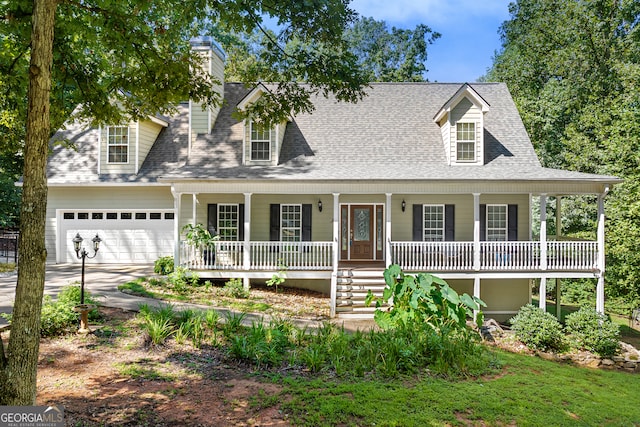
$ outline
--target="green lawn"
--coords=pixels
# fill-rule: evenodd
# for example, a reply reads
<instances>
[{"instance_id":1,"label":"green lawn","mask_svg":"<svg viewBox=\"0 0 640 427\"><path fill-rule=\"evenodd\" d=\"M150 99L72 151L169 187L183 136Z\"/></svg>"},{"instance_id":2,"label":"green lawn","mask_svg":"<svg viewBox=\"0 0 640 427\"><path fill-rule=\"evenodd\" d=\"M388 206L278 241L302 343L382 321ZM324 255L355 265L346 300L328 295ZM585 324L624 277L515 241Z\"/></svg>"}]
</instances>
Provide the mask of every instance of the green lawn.
<instances>
[{"instance_id":1,"label":"green lawn","mask_svg":"<svg viewBox=\"0 0 640 427\"><path fill-rule=\"evenodd\" d=\"M282 409L289 413L294 425L313 426L419 426L466 425L569 426L640 426L640 375L622 372L588 369L546 361L535 357L500 352L499 357L505 364L503 372L491 378L463 381L453 381L436 378L387 382L379 381L346 382L322 379L308 380L283 377L278 380L286 387L281 394L284 402Z\"/></svg>"}]
</instances>

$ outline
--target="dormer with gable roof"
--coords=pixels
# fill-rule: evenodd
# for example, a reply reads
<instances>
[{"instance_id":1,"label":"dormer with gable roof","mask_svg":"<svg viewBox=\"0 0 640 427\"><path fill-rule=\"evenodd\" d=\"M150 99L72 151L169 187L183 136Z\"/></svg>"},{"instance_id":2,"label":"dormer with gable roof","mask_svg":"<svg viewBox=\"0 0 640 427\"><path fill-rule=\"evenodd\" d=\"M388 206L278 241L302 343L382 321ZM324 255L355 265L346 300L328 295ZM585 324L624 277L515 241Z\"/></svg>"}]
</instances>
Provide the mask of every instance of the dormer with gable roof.
<instances>
[{"instance_id":1,"label":"dormer with gable roof","mask_svg":"<svg viewBox=\"0 0 640 427\"><path fill-rule=\"evenodd\" d=\"M100 128L98 136L98 157L97 168L98 174L137 174L161 131L169 125L168 119L159 116L155 117L150 116L145 120L136 121L126 124L106 126Z\"/></svg>"},{"instance_id":2,"label":"dormer with gable roof","mask_svg":"<svg viewBox=\"0 0 640 427\"><path fill-rule=\"evenodd\" d=\"M484 114L489 111L489 105L469 84L465 83L460 88L444 105L434 117L434 121L440 126L443 144L447 160L449 165L484 165Z\"/></svg>"},{"instance_id":3,"label":"dormer with gable roof","mask_svg":"<svg viewBox=\"0 0 640 427\"><path fill-rule=\"evenodd\" d=\"M286 126L286 123L280 123L267 126L259 121L250 117L244 120L243 164L247 165L270 166L276 166L278 163ZM245 110L249 105L258 101L269 90L263 83L259 83L256 87L247 94L237 105L237 109L241 111Z\"/></svg>"}]
</instances>

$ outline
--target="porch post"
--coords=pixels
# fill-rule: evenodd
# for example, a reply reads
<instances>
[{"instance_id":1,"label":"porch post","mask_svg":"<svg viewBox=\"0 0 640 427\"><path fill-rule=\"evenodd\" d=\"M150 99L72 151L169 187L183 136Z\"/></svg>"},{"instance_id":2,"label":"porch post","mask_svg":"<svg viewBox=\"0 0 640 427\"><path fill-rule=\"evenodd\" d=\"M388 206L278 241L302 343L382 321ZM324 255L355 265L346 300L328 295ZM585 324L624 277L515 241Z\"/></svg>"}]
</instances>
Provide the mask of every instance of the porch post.
<instances>
[{"instance_id":1,"label":"porch post","mask_svg":"<svg viewBox=\"0 0 640 427\"><path fill-rule=\"evenodd\" d=\"M172 189L171 191L174 198L174 263L175 267L180 266L180 254L181 250L180 231L180 223L181 201L182 193L176 193L172 185Z\"/></svg>"},{"instance_id":2,"label":"porch post","mask_svg":"<svg viewBox=\"0 0 640 427\"><path fill-rule=\"evenodd\" d=\"M251 204L251 199L252 193L244 193L244 225L243 223L244 231L243 258L243 268L245 272L250 270L251 263L250 238L250 232ZM248 290L250 286L250 282L249 277L245 276L243 279L243 285L245 290Z\"/></svg>"},{"instance_id":3,"label":"porch post","mask_svg":"<svg viewBox=\"0 0 640 427\"><path fill-rule=\"evenodd\" d=\"M540 267L543 271L547 269L547 227L546 220L547 222L546 205L546 194L541 194L540 197L540 256Z\"/></svg>"},{"instance_id":4,"label":"porch post","mask_svg":"<svg viewBox=\"0 0 640 427\"><path fill-rule=\"evenodd\" d=\"M473 291L474 297L479 298L481 293L480 290L481 281L479 277L475 277L474 280L474 289ZM478 311L474 309L474 322L477 317Z\"/></svg>"},{"instance_id":5,"label":"porch post","mask_svg":"<svg viewBox=\"0 0 640 427\"><path fill-rule=\"evenodd\" d=\"M194 227L197 223L197 204L198 202L196 193L192 193L192 212L193 218L192 223Z\"/></svg>"},{"instance_id":6,"label":"porch post","mask_svg":"<svg viewBox=\"0 0 640 427\"><path fill-rule=\"evenodd\" d=\"M556 209L555 213L556 231L556 240L558 240L562 234L561 211L561 202L562 198L560 195L556 195ZM558 320L561 320L561 281L560 277L555 279L556 295L556 316Z\"/></svg>"},{"instance_id":7,"label":"porch post","mask_svg":"<svg viewBox=\"0 0 640 427\"><path fill-rule=\"evenodd\" d=\"M540 280L539 297L539 308L540 308L544 311L546 311L546 277L542 277Z\"/></svg>"},{"instance_id":8,"label":"porch post","mask_svg":"<svg viewBox=\"0 0 640 427\"><path fill-rule=\"evenodd\" d=\"M540 266L541 270L547 270L547 227L546 220L547 222L546 207L546 194L540 194L540 237L539 241L540 247ZM543 276L540 280L539 299L539 307L544 311L546 311L546 286L547 278Z\"/></svg>"},{"instance_id":9,"label":"porch post","mask_svg":"<svg viewBox=\"0 0 640 427\"><path fill-rule=\"evenodd\" d=\"M473 267L475 271L480 271L480 206L480 193L473 193L474 214L473 245L474 256L473 261Z\"/></svg>"},{"instance_id":10,"label":"porch post","mask_svg":"<svg viewBox=\"0 0 640 427\"><path fill-rule=\"evenodd\" d=\"M333 255L332 260L333 268L331 276L330 295L330 316L331 318L335 317L336 313L337 280L338 264L340 251L339 228L339 217L340 213L339 202L339 193L333 193L333 223L332 221L333 229Z\"/></svg>"},{"instance_id":11,"label":"porch post","mask_svg":"<svg viewBox=\"0 0 640 427\"><path fill-rule=\"evenodd\" d=\"M385 215L386 219L385 230L385 264L387 268L391 265L392 261L391 246L391 222L392 224L391 215L391 201L392 193L385 193L386 197Z\"/></svg>"},{"instance_id":12,"label":"porch post","mask_svg":"<svg viewBox=\"0 0 640 427\"><path fill-rule=\"evenodd\" d=\"M598 249L598 264L599 274L596 292L596 312L604 314L604 289L605 267L605 227L604 198L610 188L606 187L604 193L598 195L598 224L597 233L598 243L597 241Z\"/></svg>"}]
</instances>

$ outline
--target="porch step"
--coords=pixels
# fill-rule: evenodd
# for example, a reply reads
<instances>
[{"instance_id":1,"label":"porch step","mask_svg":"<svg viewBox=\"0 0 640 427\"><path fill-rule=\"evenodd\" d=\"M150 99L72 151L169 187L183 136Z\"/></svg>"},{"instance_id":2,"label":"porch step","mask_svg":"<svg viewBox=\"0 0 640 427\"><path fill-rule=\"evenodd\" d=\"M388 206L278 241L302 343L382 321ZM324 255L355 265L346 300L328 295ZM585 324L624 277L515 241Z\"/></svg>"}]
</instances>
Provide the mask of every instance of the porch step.
<instances>
[{"instance_id":1,"label":"porch step","mask_svg":"<svg viewBox=\"0 0 640 427\"><path fill-rule=\"evenodd\" d=\"M338 317L345 318L359 318L361 319L372 318L375 311L375 303L368 307L364 303L370 290L377 297L381 297L385 287L385 283L382 271L378 270L354 269L340 269L338 273L336 301L336 313Z\"/></svg>"}]
</instances>

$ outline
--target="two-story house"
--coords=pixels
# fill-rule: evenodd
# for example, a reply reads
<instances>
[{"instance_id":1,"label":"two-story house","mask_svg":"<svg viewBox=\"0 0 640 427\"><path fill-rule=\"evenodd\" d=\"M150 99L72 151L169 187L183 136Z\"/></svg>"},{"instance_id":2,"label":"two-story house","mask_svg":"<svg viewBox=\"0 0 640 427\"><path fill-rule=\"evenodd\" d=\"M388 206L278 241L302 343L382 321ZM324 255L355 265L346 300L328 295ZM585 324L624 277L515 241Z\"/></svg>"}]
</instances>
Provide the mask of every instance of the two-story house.
<instances>
[{"instance_id":1,"label":"two-story house","mask_svg":"<svg viewBox=\"0 0 640 427\"><path fill-rule=\"evenodd\" d=\"M395 262L408 272L428 271L440 275L459 291L477 295L487 303L486 315L500 319L508 318L531 299L531 279L540 279L542 291L550 278L597 278L598 284L597 310L604 309L604 196L619 180L613 177L542 168L506 86L498 83L451 84L429 83L372 84L365 99L353 105L322 97L313 98L314 111L272 126L234 118L233 112L247 107L271 87L261 84L251 88L228 82L223 86L225 104L217 110L205 110L191 102L182 103L174 117L151 117L147 120L92 129L73 123L58 135L76 143L77 151L57 146L48 164L49 194L46 242L50 262L77 262L71 241L78 232L87 239L98 233L103 240L97 261L104 263L151 263L161 256L174 255L176 264L188 267L204 278L243 278L246 284L269 278L284 266L288 284L329 293L332 314L344 316L372 315L362 304L367 289L381 290L383 268ZM599 220L596 241L563 240L560 236L546 236L546 199L583 194L597 195ZM186 244L181 231L185 224L202 224L221 238L206 249ZM197 46L207 58L208 70L222 80L223 54L212 44ZM531 216L534 201L542 206L538 219Z\"/></svg>"}]
</instances>

